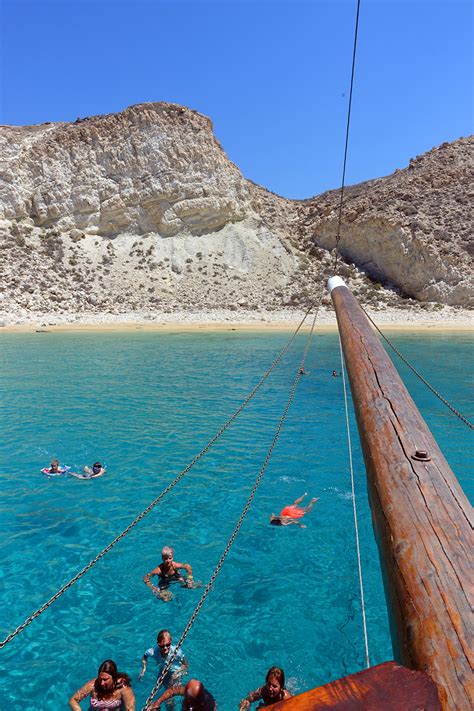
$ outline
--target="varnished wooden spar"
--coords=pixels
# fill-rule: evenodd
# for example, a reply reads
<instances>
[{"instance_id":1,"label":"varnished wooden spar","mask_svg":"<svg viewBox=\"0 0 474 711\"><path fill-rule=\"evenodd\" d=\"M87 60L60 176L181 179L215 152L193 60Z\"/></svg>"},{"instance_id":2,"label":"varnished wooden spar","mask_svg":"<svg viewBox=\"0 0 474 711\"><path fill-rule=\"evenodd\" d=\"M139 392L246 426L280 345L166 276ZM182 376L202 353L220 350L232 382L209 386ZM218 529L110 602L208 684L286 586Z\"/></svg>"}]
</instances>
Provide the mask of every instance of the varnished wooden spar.
<instances>
[{"instance_id":1,"label":"varnished wooden spar","mask_svg":"<svg viewBox=\"0 0 474 711\"><path fill-rule=\"evenodd\" d=\"M386 662L301 694L283 702L272 705L272 711L441 711L436 686L426 673L409 670L392 662Z\"/></svg>"},{"instance_id":2,"label":"varnished wooden spar","mask_svg":"<svg viewBox=\"0 0 474 711\"><path fill-rule=\"evenodd\" d=\"M426 671L437 684L442 707L446 711L474 709L473 649L473 568L470 558L473 548L472 508L419 412L353 295L339 277L328 280L334 305L352 392L367 473L373 520L381 559L390 618L395 659L410 668Z\"/></svg>"}]
</instances>

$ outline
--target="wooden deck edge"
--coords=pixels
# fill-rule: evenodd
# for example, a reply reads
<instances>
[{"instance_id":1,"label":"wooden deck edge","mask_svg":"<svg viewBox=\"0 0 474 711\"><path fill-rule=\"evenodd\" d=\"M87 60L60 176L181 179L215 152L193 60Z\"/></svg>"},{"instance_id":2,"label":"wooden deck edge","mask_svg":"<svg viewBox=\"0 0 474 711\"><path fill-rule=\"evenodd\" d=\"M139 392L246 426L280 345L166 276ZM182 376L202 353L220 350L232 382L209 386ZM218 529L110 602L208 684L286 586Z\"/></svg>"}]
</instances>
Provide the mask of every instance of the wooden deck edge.
<instances>
[{"instance_id":1,"label":"wooden deck edge","mask_svg":"<svg viewBox=\"0 0 474 711\"><path fill-rule=\"evenodd\" d=\"M288 700L272 705L272 711L317 711L321 710L348 711L441 711L436 684L426 673L409 669L394 662L390 661L337 680L303 693Z\"/></svg>"}]
</instances>

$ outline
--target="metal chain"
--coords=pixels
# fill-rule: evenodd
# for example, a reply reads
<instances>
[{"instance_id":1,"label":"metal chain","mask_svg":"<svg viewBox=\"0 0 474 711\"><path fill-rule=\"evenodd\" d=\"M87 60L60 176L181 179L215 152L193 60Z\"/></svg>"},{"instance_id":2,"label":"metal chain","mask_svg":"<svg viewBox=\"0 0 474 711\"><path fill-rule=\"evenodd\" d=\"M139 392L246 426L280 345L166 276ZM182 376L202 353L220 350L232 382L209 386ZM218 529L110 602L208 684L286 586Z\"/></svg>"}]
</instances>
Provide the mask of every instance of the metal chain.
<instances>
[{"instance_id":1,"label":"metal chain","mask_svg":"<svg viewBox=\"0 0 474 711\"><path fill-rule=\"evenodd\" d=\"M290 394L264 462L247 501L237 523L201 597L189 619L172 655L171 655L161 673L157 679L141 711L146 711L168 671L178 651L181 647L207 598L240 529L262 479L273 451L282 429L295 394L298 382L304 371L304 366L319 310L320 304L320 299L313 319L312 326L305 347L304 352L293 382Z\"/></svg>"},{"instance_id":2,"label":"metal chain","mask_svg":"<svg viewBox=\"0 0 474 711\"><path fill-rule=\"evenodd\" d=\"M384 334L364 308L360 306L369 320L382 337L398 356L429 389L433 394L451 410L451 412L467 425L470 429L474 429L474 425L463 415L448 402L410 363L400 352L396 347Z\"/></svg>"},{"instance_id":3,"label":"metal chain","mask_svg":"<svg viewBox=\"0 0 474 711\"><path fill-rule=\"evenodd\" d=\"M306 311L298 326L287 343L257 384L234 413L208 443L181 472L172 481L151 504L142 511L126 528L77 574L57 591L53 596L34 612L20 625L5 638L0 644L0 650L19 634L55 601L85 574L158 504L204 455L228 428L258 391L265 381L281 360L289 348L292 342L302 327L307 317L314 306L315 300Z\"/></svg>"}]
</instances>

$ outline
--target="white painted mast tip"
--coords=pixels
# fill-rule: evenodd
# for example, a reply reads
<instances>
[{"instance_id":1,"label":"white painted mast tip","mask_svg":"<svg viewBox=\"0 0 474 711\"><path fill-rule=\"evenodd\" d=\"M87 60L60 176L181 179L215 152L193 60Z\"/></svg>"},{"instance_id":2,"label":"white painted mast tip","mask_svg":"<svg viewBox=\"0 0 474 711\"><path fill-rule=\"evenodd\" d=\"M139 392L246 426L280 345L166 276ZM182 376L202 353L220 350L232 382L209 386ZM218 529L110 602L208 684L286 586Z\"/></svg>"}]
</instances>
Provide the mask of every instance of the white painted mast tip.
<instances>
[{"instance_id":1,"label":"white painted mast tip","mask_svg":"<svg viewBox=\"0 0 474 711\"><path fill-rule=\"evenodd\" d=\"M341 286L347 287L343 279L337 276L336 276L329 278L327 283L327 287L330 293L331 293L334 288Z\"/></svg>"}]
</instances>

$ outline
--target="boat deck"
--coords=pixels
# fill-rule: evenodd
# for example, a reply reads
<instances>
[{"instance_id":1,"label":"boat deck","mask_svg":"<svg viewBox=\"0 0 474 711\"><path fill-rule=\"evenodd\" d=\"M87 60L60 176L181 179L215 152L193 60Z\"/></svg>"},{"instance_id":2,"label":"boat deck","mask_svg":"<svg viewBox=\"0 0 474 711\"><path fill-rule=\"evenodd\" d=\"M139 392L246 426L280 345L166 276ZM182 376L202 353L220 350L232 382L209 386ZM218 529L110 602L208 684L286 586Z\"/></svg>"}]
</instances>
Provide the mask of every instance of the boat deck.
<instances>
[{"instance_id":1,"label":"boat deck","mask_svg":"<svg viewBox=\"0 0 474 711\"><path fill-rule=\"evenodd\" d=\"M430 677L424 672L410 670L391 661L376 666L303 693L288 700L272 705L272 711L317 711L322 710L347 711L441 711L441 706L438 698L437 687Z\"/></svg>"}]
</instances>

